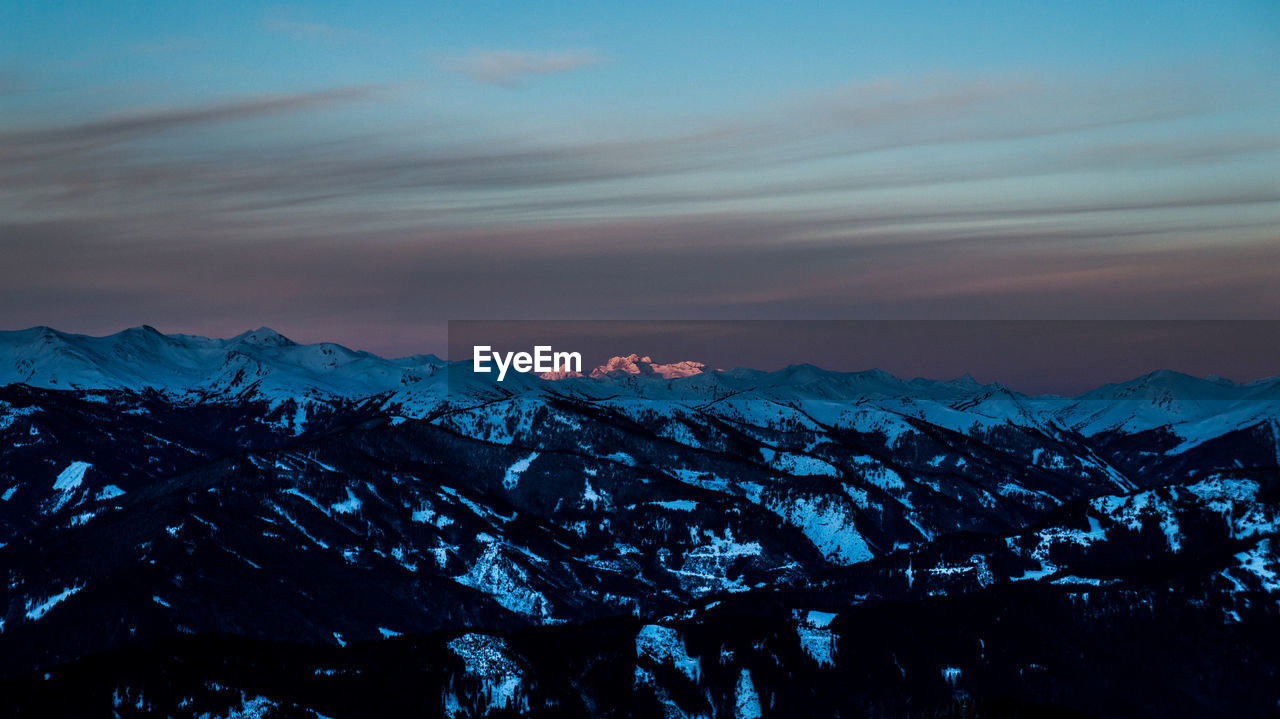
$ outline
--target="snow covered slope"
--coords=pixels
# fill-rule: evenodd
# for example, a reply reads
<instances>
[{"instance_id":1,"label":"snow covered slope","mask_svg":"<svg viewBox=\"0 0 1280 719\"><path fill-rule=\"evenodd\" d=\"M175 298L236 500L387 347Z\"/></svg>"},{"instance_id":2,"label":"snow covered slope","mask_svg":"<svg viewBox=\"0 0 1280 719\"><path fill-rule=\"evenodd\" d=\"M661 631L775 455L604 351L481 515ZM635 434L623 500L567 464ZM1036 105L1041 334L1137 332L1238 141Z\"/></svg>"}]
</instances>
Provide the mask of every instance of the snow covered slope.
<instances>
[{"instance_id":1,"label":"snow covered slope","mask_svg":"<svg viewBox=\"0 0 1280 719\"><path fill-rule=\"evenodd\" d=\"M100 338L64 333L43 326L15 332L0 332L0 385L19 383L41 388L91 390L95 389L154 390L179 398L228 397L248 393L269 397L325 396L350 398L391 392L436 376L444 363L431 355L389 360L333 344L300 345L265 327L224 340L185 335L165 335L145 325Z\"/></svg>"},{"instance_id":2,"label":"snow covered slope","mask_svg":"<svg viewBox=\"0 0 1280 719\"><path fill-rule=\"evenodd\" d=\"M1195 667L1194 682L1221 667L1246 685L1201 685L1187 709L1261 707L1270 650L1248 639L1275 629L1280 443L1276 381L1240 385L1161 372L1074 398L1029 397L971 380L903 380L882 372L838 373L802 364L774 372L740 369L671 376L619 368L596 377L480 381L431 356L390 360L332 345L299 345L266 329L225 340L162 335L146 327L96 339L39 328L0 335L0 664L0 683L16 704L45 707L64 696L123 703L174 701L163 713L224 715L250 706L283 709L301 702L324 716L365 716L370 708L333 704L340 692L288 684L303 676L359 688L362 676L394 674L408 687L426 686L446 716L509 709L592 716L600 706L642 707L632 716L774 715L805 705L816 715L900 716L918 709L893 703L906 694L941 702L1034 684L1046 666L1065 678L1057 700L1092 714L1133 715L1132 707L1077 704L1075 688L1101 686L1119 675L1147 692L1163 692L1182 665ZM285 684L221 675L235 660L146 684L135 652L192 643L196 656L217 657L238 640L260 642L244 661ZM1141 656L1151 676L1122 675L1131 662L1082 669L1080 653L1103 657L1116 624L1151 641L1189 631L1194 654L1164 647ZM423 697L398 694L384 683L361 690L405 701L382 715L413 714ZM63 679L67 661L109 656L90 680ZM1064 633L1062 652L1032 639L1036 630ZM285 656L274 668L254 663L259 656ZM1123 702L1123 681L1106 696Z\"/></svg>"}]
</instances>

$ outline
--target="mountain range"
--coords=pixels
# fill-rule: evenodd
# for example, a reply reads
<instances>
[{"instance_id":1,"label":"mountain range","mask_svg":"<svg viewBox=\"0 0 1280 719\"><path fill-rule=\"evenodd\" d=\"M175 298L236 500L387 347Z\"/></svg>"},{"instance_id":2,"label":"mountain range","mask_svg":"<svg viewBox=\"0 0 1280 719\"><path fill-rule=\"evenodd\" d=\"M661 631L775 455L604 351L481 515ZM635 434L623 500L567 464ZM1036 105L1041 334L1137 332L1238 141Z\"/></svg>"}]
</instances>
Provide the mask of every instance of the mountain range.
<instances>
[{"instance_id":1,"label":"mountain range","mask_svg":"<svg viewBox=\"0 0 1280 719\"><path fill-rule=\"evenodd\" d=\"M772 372L620 356L585 376L548 380L517 374L498 386L428 354L391 360L331 344L299 345L264 327L226 340L160 333L145 326L100 338L40 328L0 334L0 564L7 576L0 625L0 683L11 712L21 715L292 716L1266 716L1279 706L1280 570L1280 377L1243 384L1160 371L1073 397L1029 396L967 377L942 381L796 365Z\"/></svg>"}]
</instances>

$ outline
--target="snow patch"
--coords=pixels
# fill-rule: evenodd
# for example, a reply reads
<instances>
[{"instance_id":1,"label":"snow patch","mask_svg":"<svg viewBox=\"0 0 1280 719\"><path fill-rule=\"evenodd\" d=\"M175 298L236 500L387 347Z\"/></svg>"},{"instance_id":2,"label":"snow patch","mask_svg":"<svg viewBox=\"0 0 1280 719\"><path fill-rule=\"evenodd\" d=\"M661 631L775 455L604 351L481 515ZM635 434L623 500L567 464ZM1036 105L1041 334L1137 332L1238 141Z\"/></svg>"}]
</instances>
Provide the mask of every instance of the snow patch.
<instances>
[{"instance_id":1,"label":"snow patch","mask_svg":"<svg viewBox=\"0 0 1280 719\"><path fill-rule=\"evenodd\" d=\"M851 565L871 559L872 554L865 540L854 526L852 519L843 502L837 498L822 495L812 496L802 495L767 502L766 507L802 532L829 561L844 565Z\"/></svg>"},{"instance_id":2,"label":"snow patch","mask_svg":"<svg viewBox=\"0 0 1280 719\"><path fill-rule=\"evenodd\" d=\"M836 636L829 626L837 614L813 610L805 611L795 610L793 614L796 622L796 629L801 648L821 667L833 666L836 646Z\"/></svg>"},{"instance_id":3,"label":"snow patch","mask_svg":"<svg viewBox=\"0 0 1280 719\"><path fill-rule=\"evenodd\" d=\"M550 615L550 603L543 595L529 586L527 574L524 569L503 554L499 543L490 541L481 557L476 560L466 574L454 577L456 582L485 593L501 606L517 614L536 619L547 619Z\"/></svg>"},{"instance_id":4,"label":"snow patch","mask_svg":"<svg viewBox=\"0 0 1280 719\"><path fill-rule=\"evenodd\" d=\"M512 650L505 640L499 637L478 633L467 633L449 642L447 647L462 660L467 674L482 680L488 700L488 709L496 711L507 709L524 710L524 701L519 697L519 691L524 680L524 674L514 657ZM446 715L456 716L462 713L462 709L458 704L456 696L446 696Z\"/></svg>"},{"instance_id":5,"label":"snow patch","mask_svg":"<svg viewBox=\"0 0 1280 719\"><path fill-rule=\"evenodd\" d=\"M637 466L636 460L627 453L619 451L610 454L602 458L632 467Z\"/></svg>"},{"instance_id":6,"label":"snow patch","mask_svg":"<svg viewBox=\"0 0 1280 719\"><path fill-rule=\"evenodd\" d=\"M671 510L688 512L696 509L698 505L697 501L689 500L668 500L666 501L653 501L648 503L649 505L656 506Z\"/></svg>"},{"instance_id":7,"label":"snow patch","mask_svg":"<svg viewBox=\"0 0 1280 719\"><path fill-rule=\"evenodd\" d=\"M659 665L672 666L692 682L698 682L701 674L701 668L699 660L690 656L687 651L684 640L679 631L673 628L650 624L642 627L636 636L636 659L646 659Z\"/></svg>"},{"instance_id":8,"label":"snow patch","mask_svg":"<svg viewBox=\"0 0 1280 719\"><path fill-rule=\"evenodd\" d=\"M35 621L39 620L50 610L55 606L82 589L84 585L74 585L42 600L27 600L25 608L25 614L28 620Z\"/></svg>"},{"instance_id":9,"label":"snow patch","mask_svg":"<svg viewBox=\"0 0 1280 719\"><path fill-rule=\"evenodd\" d=\"M539 456L539 452L535 451L526 457L517 461L508 467L504 475L503 485L507 490L511 490L515 489L519 482L519 478L529 467L534 460Z\"/></svg>"},{"instance_id":10,"label":"snow patch","mask_svg":"<svg viewBox=\"0 0 1280 719\"><path fill-rule=\"evenodd\" d=\"M96 499L100 501L104 501L117 498L125 494L125 491L113 484L110 484L103 487L97 494Z\"/></svg>"},{"instance_id":11,"label":"snow patch","mask_svg":"<svg viewBox=\"0 0 1280 719\"><path fill-rule=\"evenodd\" d=\"M335 503L330 505L330 509L337 514L349 514L357 512L362 507L362 501L354 495L349 487L345 488L347 499L341 502Z\"/></svg>"},{"instance_id":12,"label":"snow patch","mask_svg":"<svg viewBox=\"0 0 1280 719\"><path fill-rule=\"evenodd\" d=\"M735 690L735 719L759 719L762 715L759 699L748 670L743 669L739 677Z\"/></svg>"},{"instance_id":13,"label":"snow patch","mask_svg":"<svg viewBox=\"0 0 1280 719\"><path fill-rule=\"evenodd\" d=\"M825 476L836 477L840 476L839 470L829 463L815 457L790 453L778 453L770 463L774 468L784 473L796 476Z\"/></svg>"},{"instance_id":14,"label":"snow patch","mask_svg":"<svg viewBox=\"0 0 1280 719\"><path fill-rule=\"evenodd\" d=\"M54 505L54 511L60 509L70 498L74 491L81 486L86 471L93 466L89 462L75 461L60 472L53 485L53 489L61 493Z\"/></svg>"}]
</instances>

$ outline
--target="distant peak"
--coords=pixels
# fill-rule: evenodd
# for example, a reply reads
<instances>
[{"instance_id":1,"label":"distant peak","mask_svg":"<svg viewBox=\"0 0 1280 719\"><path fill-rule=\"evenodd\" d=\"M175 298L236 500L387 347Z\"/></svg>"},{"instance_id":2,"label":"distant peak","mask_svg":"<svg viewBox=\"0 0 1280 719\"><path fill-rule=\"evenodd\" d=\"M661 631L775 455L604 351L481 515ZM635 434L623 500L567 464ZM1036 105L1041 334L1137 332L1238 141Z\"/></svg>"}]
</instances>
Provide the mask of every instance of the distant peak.
<instances>
[{"instance_id":1,"label":"distant peak","mask_svg":"<svg viewBox=\"0 0 1280 719\"><path fill-rule=\"evenodd\" d=\"M0 339L8 342L31 343L39 342L49 346L66 341L67 335L47 326L40 325L25 329L0 332Z\"/></svg>"},{"instance_id":2,"label":"distant peak","mask_svg":"<svg viewBox=\"0 0 1280 719\"><path fill-rule=\"evenodd\" d=\"M828 374L828 371L809 363L797 363L786 366L778 373L789 380L794 380L803 381L816 379Z\"/></svg>"},{"instance_id":3,"label":"distant peak","mask_svg":"<svg viewBox=\"0 0 1280 719\"><path fill-rule=\"evenodd\" d=\"M693 361L684 361L672 363L655 363L650 356L634 354L612 357L606 363L595 368L589 374L592 378L616 373L634 375L656 376L665 379L671 379L691 376L704 372L706 367L704 363Z\"/></svg>"},{"instance_id":4,"label":"distant peak","mask_svg":"<svg viewBox=\"0 0 1280 719\"><path fill-rule=\"evenodd\" d=\"M251 331L244 332L232 338L232 342L243 344L248 344L260 346L292 346L296 343L270 328L263 326Z\"/></svg>"},{"instance_id":5,"label":"distant peak","mask_svg":"<svg viewBox=\"0 0 1280 719\"><path fill-rule=\"evenodd\" d=\"M17 334L28 335L32 337L60 337L64 334L51 327L44 325L39 325L23 330L17 331Z\"/></svg>"},{"instance_id":6,"label":"distant peak","mask_svg":"<svg viewBox=\"0 0 1280 719\"><path fill-rule=\"evenodd\" d=\"M432 365L443 365L447 364L446 362L434 354L429 353L425 354L420 353L400 358L401 360L417 364Z\"/></svg>"},{"instance_id":7,"label":"distant peak","mask_svg":"<svg viewBox=\"0 0 1280 719\"><path fill-rule=\"evenodd\" d=\"M131 327L119 333L125 336L160 337L163 338L167 336L150 325L143 325Z\"/></svg>"},{"instance_id":8,"label":"distant peak","mask_svg":"<svg viewBox=\"0 0 1280 719\"><path fill-rule=\"evenodd\" d=\"M1132 382L1146 384L1152 383L1163 384L1195 382L1204 381L1199 378L1175 370L1167 369L1158 369L1140 377Z\"/></svg>"}]
</instances>

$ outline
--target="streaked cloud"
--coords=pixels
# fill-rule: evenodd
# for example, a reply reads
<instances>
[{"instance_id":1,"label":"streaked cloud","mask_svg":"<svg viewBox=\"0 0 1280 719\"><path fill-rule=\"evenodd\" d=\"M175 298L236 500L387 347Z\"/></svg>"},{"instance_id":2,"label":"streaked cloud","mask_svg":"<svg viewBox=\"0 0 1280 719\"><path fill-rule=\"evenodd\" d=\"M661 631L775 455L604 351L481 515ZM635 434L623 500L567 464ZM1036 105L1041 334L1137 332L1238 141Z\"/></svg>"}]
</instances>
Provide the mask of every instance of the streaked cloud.
<instances>
[{"instance_id":1,"label":"streaked cloud","mask_svg":"<svg viewBox=\"0 0 1280 719\"><path fill-rule=\"evenodd\" d=\"M378 88L371 86L353 86L310 92L254 96L201 105L131 110L111 116L58 126L0 130L0 160L11 161L37 162L44 158L78 150L98 148L118 143L199 126L239 120L253 119L332 106L370 97Z\"/></svg>"},{"instance_id":2,"label":"streaked cloud","mask_svg":"<svg viewBox=\"0 0 1280 719\"><path fill-rule=\"evenodd\" d=\"M531 52L508 50L477 50L446 63L450 68L480 82L513 88L530 76L561 74L603 64L607 59L593 50L545 52Z\"/></svg>"},{"instance_id":3,"label":"streaked cloud","mask_svg":"<svg viewBox=\"0 0 1280 719\"><path fill-rule=\"evenodd\" d=\"M1130 80L1141 98L1136 107L1112 101L1112 94L1064 83L1000 78L924 79L795 98L729 119L711 118L673 132L557 141L497 133L444 131L432 125L378 138L287 133L264 145L253 131L200 140L199 148L175 155L172 146L150 140L229 122L326 112L345 105L395 102L373 86L230 100L198 106L136 109L69 125L0 131L0 198L43 212L128 217L184 212L189 216L234 212L297 212L306 221L361 222L364 206L377 206L378 223L481 226L605 214L618 218L803 207L814 216L861 206L873 195L937 188L954 190L1016 180L1049 188L1060 177L1141 173L1178 181L1155 197L1138 185L1101 198L1079 198L1080 189L1028 201L986 199L983 208L934 194L927 212L906 205L898 222L953 221L980 211L991 222L1089 213L1206 207L1271 194L1247 177L1199 180L1187 171L1280 153L1280 132L1185 132L1168 124L1211 111L1211 92L1189 83L1154 93L1147 77ZM885 224L883 207L876 202L866 221Z\"/></svg>"},{"instance_id":4,"label":"streaked cloud","mask_svg":"<svg viewBox=\"0 0 1280 719\"><path fill-rule=\"evenodd\" d=\"M756 217L667 218L641 222L605 222L491 230L350 234L337 229L288 235L283 229L175 224L146 239L128 236L131 227L85 223L36 223L2 226L7 261L0 269L6 300L0 308L0 323L17 327L36 312L52 324L79 331L107 332L126 315L176 330L226 335L252 318L303 339L331 339L389 354L443 349L424 340L449 317L718 318L1118 318L1271 318L1280 310L1273 269L1280 260L1280 242L1255 242L1212 253L1194 246L1083 251L1078 241L1109 238L1107 231L1068 243L1065 228L1041 233L989 231L960 239L946 227L923 228L908 238L889 233L852 242L843 237L779 243L778 237L809 237L825 223L809 218Z\"/></svg>"},{"instance_id":5,"label":"streaked cloud","mask_svg":"<svg viewBox=\"0 0 1280 719\"><path fill-rule=\"evenodd\" d=\"M433 349L421 338L448 317L1197 317L1273 317L1279 314L1280 185L1274 183L1280 133L1259 124L1232 125L1231 104L1198 78L1133 76L1092 83L1049 77L902 78L779 98L733 114L653 127L647 134L589 128L551 138L524 131L521 118L483 125L428 114L394 133L376 125L381 112L404 112L405 94L364 86L157 108L136 107L96 118L0 132L0 203L5 262L0 264L0 327L44 324L97 333L144 321L178 330L222 335L264 323L303 339L331 339L391 354ZM379 132L362 134L324 119L348 109Z\"/></svg>"},{"instance_id":6,"label":"streaked cloud","mask_svg":"<svg viewBox=\"0 0 1280 719\"><path fill-rule=\"evenodd\" d=\"M137 55L147 56L164 55L192 50L199 47L200 43L197 39L190 37L170 37L149 42L139 43L130 46L129 51Z\"/></svg>"},{"instance_id":7,"label":"streaked cloud","mask_svg":"<svg viewBox=\"0 0 1280 719\"><path fill-rule=\"evenodd\" d=\"M327 39L332 39L353 34L350 30L281 12L272 12L262 19L262 27L269 31L286 35L296 39L306 40Z\"/></svg>"}]
</instances>

